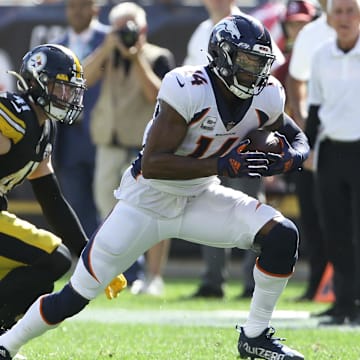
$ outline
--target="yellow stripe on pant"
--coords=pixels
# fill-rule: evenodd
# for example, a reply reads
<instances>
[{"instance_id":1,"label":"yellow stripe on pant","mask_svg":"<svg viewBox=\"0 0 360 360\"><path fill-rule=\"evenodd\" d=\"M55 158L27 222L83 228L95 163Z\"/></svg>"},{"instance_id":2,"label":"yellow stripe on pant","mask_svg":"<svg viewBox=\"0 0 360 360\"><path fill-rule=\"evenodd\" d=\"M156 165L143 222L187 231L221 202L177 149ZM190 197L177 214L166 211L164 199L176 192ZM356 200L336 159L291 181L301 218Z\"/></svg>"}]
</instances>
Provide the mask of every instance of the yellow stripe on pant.
<instances>
[{"instance_id":1,"label":"yellow stripe on pant","mask_svg":"<svg viewBox=\"0 0 360 360\"><path fill-rule=\"evenodd\" d=\"M10 271L15 268L29 264L35 261L45 253L52 253L61 243L61 239L47 230L37 228L36 226L24 220L18 218L13 214L6 211L0 211L0 280Z\"/></svg>"}]
</instances>

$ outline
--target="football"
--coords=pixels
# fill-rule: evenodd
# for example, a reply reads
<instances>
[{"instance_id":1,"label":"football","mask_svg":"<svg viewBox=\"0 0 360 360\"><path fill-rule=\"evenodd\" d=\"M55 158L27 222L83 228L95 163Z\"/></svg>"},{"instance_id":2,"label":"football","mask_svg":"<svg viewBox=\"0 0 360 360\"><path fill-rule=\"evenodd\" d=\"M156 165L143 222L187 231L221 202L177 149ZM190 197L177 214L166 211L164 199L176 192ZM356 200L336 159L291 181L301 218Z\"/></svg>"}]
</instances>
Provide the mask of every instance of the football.
<instances>
[{"instance_id":1,"label":"football","mask_svg":"<svg viewBox=\"0 0 360 360\"><path fill-rule=\"evenodd\" d=\"M267 153L269 152L278 154L281 153L281 147L280 140L275 136L274 132L263 129L258 128L249 132L245 137L245 140L247 137L250 141L250 143L245 150L253 151L257 151Z\"/></svg>"}]
</instances>

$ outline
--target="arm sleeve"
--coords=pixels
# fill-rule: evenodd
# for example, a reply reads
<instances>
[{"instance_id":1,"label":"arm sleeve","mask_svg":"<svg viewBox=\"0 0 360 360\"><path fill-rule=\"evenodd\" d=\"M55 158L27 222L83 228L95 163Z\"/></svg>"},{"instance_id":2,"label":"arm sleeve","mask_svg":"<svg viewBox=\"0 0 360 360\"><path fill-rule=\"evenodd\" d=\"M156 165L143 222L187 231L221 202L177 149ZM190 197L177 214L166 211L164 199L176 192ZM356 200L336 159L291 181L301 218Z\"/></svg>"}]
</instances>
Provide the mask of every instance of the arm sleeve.
<instances>
[{"instance_id":1,"label":"arm sleeve","mask_svg":"<svg viewBox=\"0 0 360 360\"><path fill-rule=\"evenodd\" d=\"M60 237L65 245L76 255L79 256L87 241L87 238L83 229L75 213L69 204L65 199L61 191L57 180L55 174L50 174L45 176L31 180L30 181L35 195L42 209L44 215L46 219L56 235Z\"/></svg>"},{"instance_id":2,"label":"arm sleeve","mask_svg":"<svg viewBox=\"0 0 360 360\"><path fill-rule=\"evenodd\" d=\"M284 113L284 117L283 124L279 129L275 129L280 133L284 134L291 145L297 152L301 156L302 162L308 157L310 149L308 139L306 135L295 122L290 116Z\"/></svg>"}]
</instances>

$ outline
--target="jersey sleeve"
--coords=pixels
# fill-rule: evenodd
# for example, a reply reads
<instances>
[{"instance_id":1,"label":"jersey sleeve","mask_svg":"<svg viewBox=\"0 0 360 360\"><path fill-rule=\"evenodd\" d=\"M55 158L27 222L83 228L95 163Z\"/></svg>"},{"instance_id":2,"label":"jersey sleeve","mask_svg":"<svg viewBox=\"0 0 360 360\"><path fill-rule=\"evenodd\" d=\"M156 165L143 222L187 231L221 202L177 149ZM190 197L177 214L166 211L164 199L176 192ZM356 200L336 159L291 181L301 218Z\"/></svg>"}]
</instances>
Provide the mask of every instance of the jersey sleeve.
<instances>
[{"instance_id":1,"label":"jersey sleeve","mask_svg":"<svg viewBox=\"0 0 360 360\"><path fill-rule=\"evenodd\" d=\"M266 87L265 87L263 91L264 93L262 98L263 100L263 104L265 111L269 117L268 121L263 126L268 126L274 123L284 111L285 103L286 98L284 89L279 80L272 76L271 76Z\"/></svg>"},{"instance_id":2,"label":"jersey sleeve","mask_svg":"<svg viewBox=\"0 0 360 360\"><path fill-rule=\"evenodd\" d=\"M194 94L190 94L193 88L191 81L184 71L178 68L166 74L162 82L158 95L158 99L164 101L176 110L185 120L188 124L192 118L194 113L193 106L194 101L193 100Z\"/></svg>"},{"instance_id":3,"label":"jersey sleeve","mask_svg":"<svg viewBox=\"0 0 360 360\"><path fill-rule=\"evenodd\" d=\"M6 137L10 139L13 143L17 143L24 137L26 129L26 123L21 119L19 115L21 112L21 105L13 102L7 98L5 94L0 97L0 132Z\"/></svg>"}]
</instances>

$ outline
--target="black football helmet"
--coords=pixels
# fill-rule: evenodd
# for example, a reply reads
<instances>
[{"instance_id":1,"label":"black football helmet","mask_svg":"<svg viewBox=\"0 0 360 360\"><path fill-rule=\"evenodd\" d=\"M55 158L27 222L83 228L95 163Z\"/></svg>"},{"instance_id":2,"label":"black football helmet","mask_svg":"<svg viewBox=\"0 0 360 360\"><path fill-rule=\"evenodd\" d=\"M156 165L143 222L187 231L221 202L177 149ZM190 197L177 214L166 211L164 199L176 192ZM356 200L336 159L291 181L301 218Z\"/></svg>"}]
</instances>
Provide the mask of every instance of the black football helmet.
<instances>
[{"instance_id":1,"label":"black football helmet","mask_svg":"<svg viewBox=\"0 0 360 360\"><path fill-rule=\"evenodd\" d=\"M14 73L18 76L19 80L18 84L19 90L30 95L32 100L38 105L43 108L46 114L52 119L68 124L72 124L79 116L83 108L83 95L86 88L83 73L82 67L78 58L71 50L61 45L49 44L45 44L36 47L27 53L23 58L19 74Z\"/></svg>"},{"instance_id":2,"label":"black football helmet","mask_svg":"<svg viewBox=\"0 0 360 360\"><path fill-rule=\"evenodd\" d=\"M271 38L267 29L263 26L261 22L250 16L244 14L242 15L234 15L224 18L214 26L210 38L208 47L209 63L210 68L234 95L242 99L246 99L258 94L262 91L266 84L269 76L271 67L275 57L272 52Z\"/></svg>"}]
</instances>

